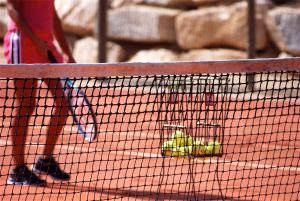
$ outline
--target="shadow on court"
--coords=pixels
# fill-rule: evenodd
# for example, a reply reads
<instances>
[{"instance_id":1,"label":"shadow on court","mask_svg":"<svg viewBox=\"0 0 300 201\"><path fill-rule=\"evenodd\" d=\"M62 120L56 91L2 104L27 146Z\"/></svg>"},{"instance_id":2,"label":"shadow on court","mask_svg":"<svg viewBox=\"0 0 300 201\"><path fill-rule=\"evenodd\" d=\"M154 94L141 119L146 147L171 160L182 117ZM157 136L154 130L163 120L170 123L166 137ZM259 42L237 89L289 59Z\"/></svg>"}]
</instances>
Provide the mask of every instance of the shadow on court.
<instances>
[{"instance_id":1,"label":"shadow on court","mask_svg":"<svg viewBox=\"0 0 300 201\"><path fill-rule=\"evenodd\" d=\"M60 190L66 190L71 193L74 192L81 193L86 192L100 194L97 196L104 197L113 199L124 198L133 198L137 199L158 200L178 200L191 201L210 200L215 201L219 200L232 201L248 201L246 200L238 199L234 199L230 197L222 196L218 195L194 193L193 192L187 193L174 192L172 193L168 192L164 192L158 193L151 191L141 191L126 189L106 189L95 187L90 187L71 184L62 184L55 183L51 184L48 184L47 187Z\"/></svg>"}]
</instances>

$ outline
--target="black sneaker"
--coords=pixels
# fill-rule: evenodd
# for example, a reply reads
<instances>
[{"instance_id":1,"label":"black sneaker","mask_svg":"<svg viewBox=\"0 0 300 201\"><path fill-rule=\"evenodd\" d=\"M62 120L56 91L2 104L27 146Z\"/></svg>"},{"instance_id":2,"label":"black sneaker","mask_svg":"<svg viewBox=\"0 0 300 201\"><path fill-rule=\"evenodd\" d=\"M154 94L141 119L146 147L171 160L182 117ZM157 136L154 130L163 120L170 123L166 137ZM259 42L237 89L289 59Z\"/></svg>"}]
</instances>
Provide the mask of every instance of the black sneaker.
<instances>
[{"instance_id":1,"label":"black sneaker","mask_svg":"<svg viewBox=\"0 0 300 201\"><path fill-rule=\"evenodd\" d=\"M67 181L70 180L70 175L62 170L60 168L58 164L54 159L55 158L51 157L47 159L39 158L32 168L33 172L37 173L41 173L49 175L55 180L63 181Z\"/></svg>"},{"instance_id":2,"label":"black sneaker","mask_svg":"<svg viewBox=\"0 0 300 201\"><path fill-rule=\"evenodd\" d=\"M7 182L8 184L21 185L29 185L44 186L46 185L46 181L43 180L38 177L24 165L20 166L18 166L12 170L8 178Z\"/></svg>"}]
</instances>

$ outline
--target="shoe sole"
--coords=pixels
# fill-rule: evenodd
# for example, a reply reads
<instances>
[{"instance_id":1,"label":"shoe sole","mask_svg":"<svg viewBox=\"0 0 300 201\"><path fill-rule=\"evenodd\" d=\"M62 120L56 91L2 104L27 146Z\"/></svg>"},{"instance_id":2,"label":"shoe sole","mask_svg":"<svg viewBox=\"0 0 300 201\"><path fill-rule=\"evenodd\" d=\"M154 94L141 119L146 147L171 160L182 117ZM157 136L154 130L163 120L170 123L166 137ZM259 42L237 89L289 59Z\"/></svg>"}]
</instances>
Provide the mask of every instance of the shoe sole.
<instances>
[{"instance_id":1,"label":"shoe sole","mask_svg":"<svg viewBox=\"0 0 300 201\"><path fill-rule=\"evenodd\" d=\"M21 182L17 182L10 179L8 179L7 182L7 184L12 185L28 186L32 185L37 186L41 186L39 187L46 186L46 182L42 184L35 184L33 183L31 184L25 181Z\"/></svg>"},{"instance_id":2,"label":"shoe sole","mask_svg":"<svg viewBox=\"0 0 300 201\"><path fill-rule=\"evenodd\" d=\"M31 167L32 172L37 173L35 174L40 174L49 175L53 180L58 181L68 181L71 179L63 179L57 178L49 174L48 173L34 168L34 166Z\"/></svg>"},{"instance_id":3,"label":"shoe sole","mask_svg":"<svg viewBox=\"0 0 300 201\"><path fill-rule=\"evenodd\" d=\"M16 185L29 186L28 182L16 182L9 179L7 180L7 184L12 185Z\"/></svg>"}]
</instances>

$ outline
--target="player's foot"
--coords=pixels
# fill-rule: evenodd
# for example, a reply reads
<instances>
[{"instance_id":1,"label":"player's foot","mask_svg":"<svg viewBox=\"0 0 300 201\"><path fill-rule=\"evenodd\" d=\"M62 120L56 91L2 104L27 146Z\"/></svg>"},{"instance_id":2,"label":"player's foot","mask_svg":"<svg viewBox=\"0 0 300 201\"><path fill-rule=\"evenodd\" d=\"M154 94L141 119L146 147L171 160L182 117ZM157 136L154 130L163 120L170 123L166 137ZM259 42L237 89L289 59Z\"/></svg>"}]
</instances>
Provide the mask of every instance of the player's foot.
<instances>
[{"instance_id":1,"label":"player's foot","mask_svg":"<svg viewBox=\"0 0 300 201\"><path fill-rule=\"evenodd\" d=\"M7 183L9 184L20 185L29 185L44 186L46 185L46 181L43 180L38 177L24 165L20 166L18 166L12 170L10 174L9 175Z\"/></svg>"},{"instance_id":2,"label":"player's foot","mask_svg":"<svg viewBox=\"0 0 300 201\"><path fill-rule=\"evenodd\" d=\"M49 175L55 180L63 181L67 181L70 180L70 175L62 170L60 169L59 165L55 160L53 157L51 157L46 159L42 158L39 158L32 168L33 172L37 173L41 173Z\"/></svg>"}]
</instances>

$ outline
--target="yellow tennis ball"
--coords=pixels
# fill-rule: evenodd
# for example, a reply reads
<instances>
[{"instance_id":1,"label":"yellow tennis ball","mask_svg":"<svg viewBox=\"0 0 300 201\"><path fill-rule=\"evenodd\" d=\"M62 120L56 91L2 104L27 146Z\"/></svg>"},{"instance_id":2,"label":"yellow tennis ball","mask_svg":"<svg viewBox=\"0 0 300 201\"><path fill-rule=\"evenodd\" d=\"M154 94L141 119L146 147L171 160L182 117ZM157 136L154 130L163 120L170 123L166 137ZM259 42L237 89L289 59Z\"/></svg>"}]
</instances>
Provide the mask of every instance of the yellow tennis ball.
<instances>
[{"instance_id":1,"label":"yellow tennis ball","mask_svg":"<svg viewBox=\"0 0 300 201\"><path fill-rule=\"evenodd\" d=\"M172 139L175 146L184 146L185 142L186 135L181 131L177 131L179 130L175 131L172 135Z\"/></svg>"},{"instance_id":2,"label":"yellow tennis ball","mask_svg":"<svg viewBox=\"0 0 300 201\"><path fill-rule=\"evenodd\" d=\"M183 146L179 147L179 156L185 156L189 154L187 153L188 151L187 147Z\"/></svg>"},{"instance_id":3,"label":"yellow tennis ball","mask_svg":"<svg viewBox=\"0 0 300 201\"><path fill-rule=\"evenodd\" d=\"M165 141L162 146L162 150L164 151L168 151L172 150L173 146L173 141Z\"/></svg>"},{"instance_id":4,"label":"yellow tennis ball","mask_svg":"<svg viewBox=\"0 0 300 201\"><path fill-rule=\"evenodd\" d=\"M221 144L219 142L215 141L211 141L211 143L210 141L206 147L205 153L210 154L219 154L221 151Z\"/></svg>"},{"instance_id":5,"label":"yellow tennis ball","mask_svg":"<svg viewBox=\"0 0 300 201\"><path fill-rule=\"evenodd\" d=\"M176 131L172 133L172 139L175 139L179 137L185 136L185 135L182 131L178 130L176 130Z\"/></svg>"},{"instance_id":6,"label":"yellow tennis ball","mask_svg":"<svg viewBox=\"0 0 300 201\"><path fill-rule=\"evenodd\" d=\"M200 145L196 145L194 149L195 156L196 155L201 155L205 153L206 151L206 146L201 144Z\"/></svg>"},{"instance_id":7,"label":"yellow tennis ball","mask_svg":"<svg viewBox=\"0 0 300 201\"><path fill-rule=\"evenodd\" d=\"M185 141L186 145L187 146L193 146L194 142L193 138L190 136L189 135L186 139L186 143Z\"/></svg>"},{"instance_id":8,"label":"yellow tennis ball","mask_svg":"<svg viewBox=\"0 0 300 201\"><path fill-rule=\"evenodd\" d=\"M175 146L177 147L173 147L171 154L171 155L176 157L180 156L180 151L179 147Z\"/></svg>"},{"instance_id":9,"label":"yellow tennis ball","mask_svg":"<svg viewBox=\"0 0 300 201\"><path fill-rule=\"evenodd\" d=\"M195 148L192 144L192 146L187 146L186 149L188 154L190 155L194 155L194 152Z\"/></svg>"},{"instance_id":10,"label":"yellow tennis ball","mask_svg":"<svg viewBox=\"0 0 300 201\"><path fill-rule=\"evenodd\" d=\"M202 141L198 140L194 140L193 143L194 147L195 146L205 145L204 144Z\"/></svg>"}]
</instances>

